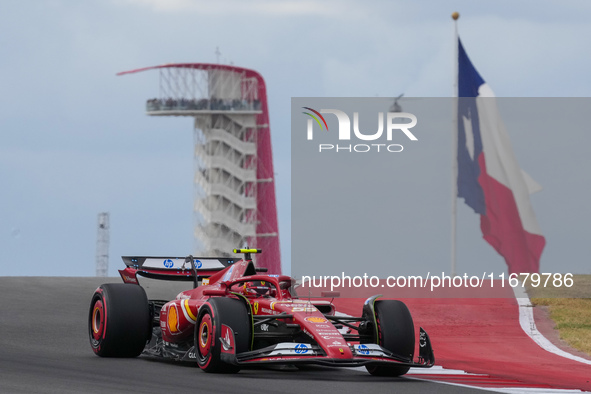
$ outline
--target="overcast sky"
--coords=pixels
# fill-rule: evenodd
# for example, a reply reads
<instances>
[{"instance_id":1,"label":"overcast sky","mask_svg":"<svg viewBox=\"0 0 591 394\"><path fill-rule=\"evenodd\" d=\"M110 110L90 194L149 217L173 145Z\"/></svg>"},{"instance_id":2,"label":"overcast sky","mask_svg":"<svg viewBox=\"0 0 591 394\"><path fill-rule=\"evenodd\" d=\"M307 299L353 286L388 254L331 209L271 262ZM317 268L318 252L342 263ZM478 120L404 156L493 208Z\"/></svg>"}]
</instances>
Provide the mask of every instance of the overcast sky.
<instances>
[{"instance_id":1,"label":"overcast sky","mask_svg":"<svg viewBox=\"0 0 591 394\"><path fill-rule=\"evenodd\" d=\"M197 1L189 0L17 1L5 0L0 3L0 177L2 192L0 211L0 275L95 275L96 215L104 210L111 213L110 276L122 265L120 255L185 255L192 252L193 242L193 139L191 118L152 118L145 115L145 100L158 95L158 72L115 77L116 72L171 62L216 62L216 46L222 51L220 61L258 70L267 82L276 178L283 266L290 264L290 97L333 96L381 96L447 97L453 93L453 30L450 13L460 11L459 31L469 56L498 97L587 97L591 94L590 70L591 2L587 1L289 1ZM566 258L583 260L589 257L580 246L587 230L583 224L571 231L578 236L561 238L563 250L569 250L569 239L580 248ZM537 181L541 176L526 165L538 152L517 146L518 158ZM589 211L572 204L563 208L573 217L589 224ZM544 219L545 212L536 212L543 230L560 225ZM591 162L588 158L577 163L589 171ZM582 273L588 264L575 266ZM588 183L589 177L577 181Z\"/></svg>"}]
</instances>

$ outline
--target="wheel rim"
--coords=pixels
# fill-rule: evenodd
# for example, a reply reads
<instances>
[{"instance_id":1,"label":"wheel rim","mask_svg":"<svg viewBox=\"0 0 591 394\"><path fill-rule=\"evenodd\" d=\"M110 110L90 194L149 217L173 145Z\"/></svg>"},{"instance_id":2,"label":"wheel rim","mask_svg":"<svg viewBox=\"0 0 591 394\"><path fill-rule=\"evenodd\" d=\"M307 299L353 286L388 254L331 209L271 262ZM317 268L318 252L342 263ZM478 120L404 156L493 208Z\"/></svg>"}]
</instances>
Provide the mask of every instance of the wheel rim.
<instances>
[{"instance_id":1,"label":"wheel rim","mask_svg":"<svg viewBox=\"0 0 591 394\"><path fill-rule=\"evenodd\" d=\"M95 303L93 309L91 325L93 338L97 341L101 339L104 331L104 310L102 300L98 299Z\"/></svg>"},{"instance_id":2,"label":"wheel rim","mask_svg":"<svg viewBox=\"0 0 591 394\"><path fill-rule=\"evenodd\" d=\"M199 352L203 358L207 357L210 353L212 338L212 322L210 314L205 314L202 319L199 327L198 344L199 348Z\"/></svg>"}]
</instances>

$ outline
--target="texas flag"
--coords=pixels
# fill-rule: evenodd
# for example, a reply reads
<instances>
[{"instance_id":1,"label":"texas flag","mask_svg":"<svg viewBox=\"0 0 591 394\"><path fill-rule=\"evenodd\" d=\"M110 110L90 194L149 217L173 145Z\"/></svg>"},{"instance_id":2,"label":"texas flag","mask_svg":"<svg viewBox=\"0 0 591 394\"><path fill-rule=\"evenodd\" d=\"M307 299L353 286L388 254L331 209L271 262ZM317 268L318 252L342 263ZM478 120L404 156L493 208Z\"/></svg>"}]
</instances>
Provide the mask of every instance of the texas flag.
<instances>
[{"instance_id":1,"label":"texas flag","mask_svg":"<svg viewBox=\"0 0 591 394\"><path fill-rule=\"evenodd\" d=\"M511 146L508 134L501 119L493 92L473 66L461 43L458 39L459 68L458 73L458 153L457 157L458 171L458 197L464 198L467 205L480 215L483 237L505 260L510 273L539 273L539 261L545 242L530 202L529 194L541 190L540 186L520 168Z\"/></svg>"}]
</instances>

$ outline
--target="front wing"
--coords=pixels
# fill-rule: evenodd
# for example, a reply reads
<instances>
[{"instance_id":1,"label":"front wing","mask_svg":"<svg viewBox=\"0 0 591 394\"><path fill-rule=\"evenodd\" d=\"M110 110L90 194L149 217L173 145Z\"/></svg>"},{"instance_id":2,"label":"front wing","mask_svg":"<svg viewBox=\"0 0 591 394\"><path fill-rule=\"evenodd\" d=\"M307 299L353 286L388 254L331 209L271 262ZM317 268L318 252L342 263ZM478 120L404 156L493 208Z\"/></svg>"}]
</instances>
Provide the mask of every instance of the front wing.
<instances>
[{"instance_id":1,"label":"front wing","mask_svg":"<svg viewBox=\"0 0 591 394\"><path fill-rule=\"evenodd\" d=\"M310 344L287 342L279 343L262 349L236 354L230 348L228 352L222 353L222 357L226 363L241 365L282 364L317 364L338 367L355 367L367 365L396 365L423 368L429 368L434 365L435 359L428 334L421 327L419 341L419 356L417 361L405 359L376 344L351 344L349 347L354 357L342 359L329 358L320 346Z\"/></svg>"}]
</instances>

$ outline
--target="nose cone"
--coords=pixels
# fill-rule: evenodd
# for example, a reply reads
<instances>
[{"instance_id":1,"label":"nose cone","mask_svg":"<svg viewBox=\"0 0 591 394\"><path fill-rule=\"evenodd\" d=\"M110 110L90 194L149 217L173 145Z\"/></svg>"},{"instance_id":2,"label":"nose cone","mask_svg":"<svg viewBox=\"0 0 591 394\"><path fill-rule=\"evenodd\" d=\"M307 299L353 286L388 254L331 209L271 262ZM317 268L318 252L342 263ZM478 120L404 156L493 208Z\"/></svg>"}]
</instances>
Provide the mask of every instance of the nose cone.
<instances>
[{"instance_id":1,"label":"nose cone","mask_svg":"<svg viewBox=\"0 0 591 394\"><path fill-rule=\"evenodd\" d=\"M343 359L352 358L353 355L348 345L344 339L339 340L335 339L336 340L329 340L326 346L322 346L325 350L329 358Z\"/></svg>"},{"instance_id":2,"label":"nose cone","mask_svg":"<svg viewBox=\"0 0 591 394\"><path fill-rule=\"evenodd\" d=\"M335 328L333 324L320 313L316 313L313 315L309 315L303 318L300 323L313 337L324 350L329 358L343 359L352 358L353 355L346 341L340 332Z\"/></svg>"}]
</instances>

